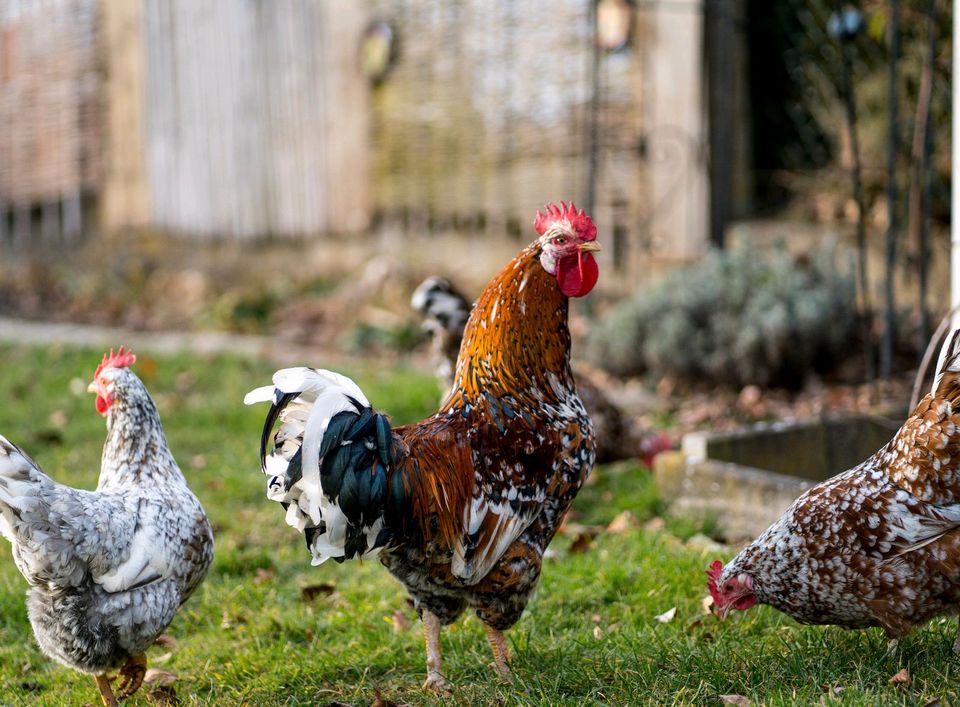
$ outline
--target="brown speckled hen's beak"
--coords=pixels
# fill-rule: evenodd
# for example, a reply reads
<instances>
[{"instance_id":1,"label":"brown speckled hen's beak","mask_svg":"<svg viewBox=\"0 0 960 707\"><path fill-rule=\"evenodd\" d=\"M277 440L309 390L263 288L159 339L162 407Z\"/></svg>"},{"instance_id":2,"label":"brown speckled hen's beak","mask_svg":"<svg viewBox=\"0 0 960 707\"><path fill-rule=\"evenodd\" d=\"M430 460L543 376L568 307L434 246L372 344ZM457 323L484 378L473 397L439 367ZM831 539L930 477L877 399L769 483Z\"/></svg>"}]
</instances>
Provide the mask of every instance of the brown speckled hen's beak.
<instances>
[{"instance_id":1,"label":"brown speckled hen's beak","mask_svg":"<svg viewBox=\"0 0 960 707\"><path fill-rule=\"evenodd\" d=\"M601 245L595 241L588 241L577 246L578 250L582 252L598 252L602 250Z\"/></svg>"}]
</instances>

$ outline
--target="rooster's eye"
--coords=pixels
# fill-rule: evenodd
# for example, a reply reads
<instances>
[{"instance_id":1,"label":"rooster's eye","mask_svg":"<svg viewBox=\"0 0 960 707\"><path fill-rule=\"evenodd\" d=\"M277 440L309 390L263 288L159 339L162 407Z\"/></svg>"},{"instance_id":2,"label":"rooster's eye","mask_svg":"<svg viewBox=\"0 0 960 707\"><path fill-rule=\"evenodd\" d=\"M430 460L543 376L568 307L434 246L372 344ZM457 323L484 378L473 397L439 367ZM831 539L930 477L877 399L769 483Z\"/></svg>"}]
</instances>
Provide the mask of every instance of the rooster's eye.
<instances>
[{"instance_id":1,"label":"rooster's eye","mask_svg":"<svg viewBox=\"0 0 960 707\"><path fill-rule=\"evenodd\" d=\"M559 236L555 238L554 237L553 241L555 245L565 245L567 242L567 238L563 236Z\"/></svg>"}]
</instances>

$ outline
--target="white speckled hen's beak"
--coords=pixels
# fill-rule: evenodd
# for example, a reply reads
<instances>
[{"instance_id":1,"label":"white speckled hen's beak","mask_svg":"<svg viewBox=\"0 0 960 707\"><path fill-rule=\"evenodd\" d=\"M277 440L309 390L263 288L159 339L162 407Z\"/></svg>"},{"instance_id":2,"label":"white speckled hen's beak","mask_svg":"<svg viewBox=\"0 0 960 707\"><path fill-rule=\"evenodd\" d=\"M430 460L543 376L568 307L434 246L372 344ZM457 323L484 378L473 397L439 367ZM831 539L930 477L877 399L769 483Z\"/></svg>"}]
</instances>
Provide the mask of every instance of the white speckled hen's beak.
<instances>
[{"instance_id":1,"label":"white speckled hen's beak","mask_svg":"<svg viewBox=\"0 0 960 707\"><path fill-rule=\"evenodd\" d=\"M96 381L91 381L93 382L90 382L86 389L88 393L92 393L96 394L98 392L97 387Z\"/></svg>"}]
</instances>

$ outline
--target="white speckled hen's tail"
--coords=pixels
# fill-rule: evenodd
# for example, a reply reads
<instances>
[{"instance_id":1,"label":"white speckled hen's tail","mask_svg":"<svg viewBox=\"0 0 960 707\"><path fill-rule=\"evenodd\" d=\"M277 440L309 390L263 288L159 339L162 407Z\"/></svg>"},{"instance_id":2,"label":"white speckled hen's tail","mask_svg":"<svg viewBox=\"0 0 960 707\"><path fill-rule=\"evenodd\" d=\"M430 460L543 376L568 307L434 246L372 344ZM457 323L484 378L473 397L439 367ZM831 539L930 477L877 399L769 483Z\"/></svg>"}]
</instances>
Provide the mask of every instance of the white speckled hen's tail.
<instances>
[{"instance_id":1,"label":"white speckled hen's tail","mask_svg":"<svg viewBox=\"0 0 960 707\"><path fill-rule=\"evenodd\" d=\"M271 402L261 436L261 468L268 477L267 497L285 506L287 523L304 534L315 565L332 557L338 560L375 555L390 536L384 529L384 515L387 498L387 472L391 459L391 431L385 417L374 413L365 395L351 379L328 370L299 367L279 370L273 375L274 384L253 390L245 396L244 403ZM267 455L268 438L279 420L273 451Z\"/></svg>"},{"instance_id":2,"label":"white speckled hen's tail","mask_svg":"<svg viewBox=\"0 0 960 707\"><path fill-rule=\"evenodd\" d=\"M15 529L24 513L34 512L40 502L38 495L42 488L53 483L40 469L38 465L23 451L0 434L0 533L13 543L18 539Z\"/></svg>"}]
</instances>

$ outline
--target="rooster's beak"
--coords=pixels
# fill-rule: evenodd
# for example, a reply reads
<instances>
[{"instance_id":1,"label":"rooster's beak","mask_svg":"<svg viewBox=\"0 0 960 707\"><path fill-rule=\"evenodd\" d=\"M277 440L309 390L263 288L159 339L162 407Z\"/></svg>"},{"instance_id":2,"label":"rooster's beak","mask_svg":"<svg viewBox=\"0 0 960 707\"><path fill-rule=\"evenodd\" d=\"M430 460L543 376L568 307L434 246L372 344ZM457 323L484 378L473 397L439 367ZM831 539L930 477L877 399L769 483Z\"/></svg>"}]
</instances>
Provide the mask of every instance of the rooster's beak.
<instances>
[{"instance_id":1,"label":"rooster's beak","mask_svg":"<svg viewBox=\"0 0 960 707\"><path fill-rule=\"evenodd\" d=\"M581 252L598 252L602 250L600 244L595 241L589 241L579 245L578 248Z\"/></svg>"},{"instance_id":2,"label":"rooster's beak","mask_svg":"<svg viewBox=\"0 0 960 707\"><path fill-rule=\"evenodd\" d=\"M95 381L92 381L87 387L87 392L96 394L98 391L97 386Z\"/></svg>"},{"instance_id":3,"label":"rooster's beak","mask_svg":"<svg viewBox=\"0 0 960 707\"><path fill-rule=\"evenodd\" d=\"M728 604L721 606L717 604L715 614L719 620L724 620L729 612L732 604L728 603Z\"/></svg>"}]
</instances>

